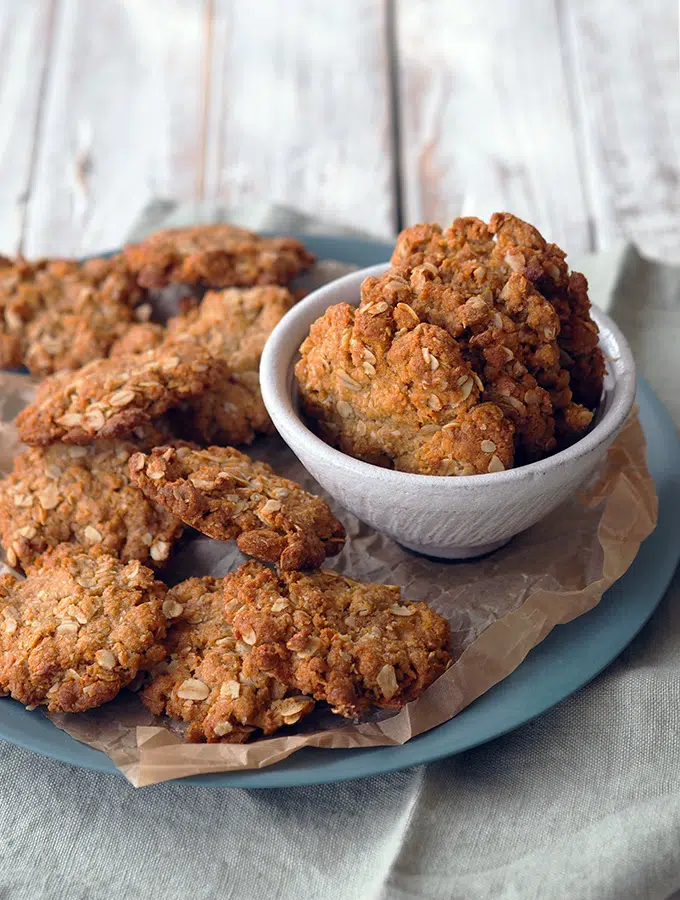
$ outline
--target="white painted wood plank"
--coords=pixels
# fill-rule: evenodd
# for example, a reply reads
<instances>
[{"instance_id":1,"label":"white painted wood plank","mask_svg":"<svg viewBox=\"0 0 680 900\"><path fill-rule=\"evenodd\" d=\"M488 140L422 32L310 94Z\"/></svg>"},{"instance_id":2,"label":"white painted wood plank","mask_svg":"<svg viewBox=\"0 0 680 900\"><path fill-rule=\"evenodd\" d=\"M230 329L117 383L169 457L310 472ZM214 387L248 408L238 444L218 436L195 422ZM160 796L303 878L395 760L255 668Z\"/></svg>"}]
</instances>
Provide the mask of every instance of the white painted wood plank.
<instances>
[{"instance_id":1,"label":"white painted wood plank","mask_svg":"<svg viewBox=\"0 0 680 900\"><path fill-rule=\"evenodd\" d=\"M605 246L621 235L634 241L646 256L680 262L680 99L677 0L656 0L650 3L622 3L617 0L574 0L564 6L566 35L585 126L588 188L593 200L600 246Z\"/></svg>"},{"instance_id":2,"label":"white painted wood plank","mask_svg":"<svg viewBox=\"0 0 680 900\"><path fill-rule=\"evenodd\" d=\"M49 253L76 254L96 252L119 245L142 207L155 195L195 199L202 157L203 62L206 32L205 1L197 0L60 0L56 18L51 70L45 97L44 116L36 159L34 184L28 207L25 246L27 254Z\"/></svg>"},{"instance_id":3,"label":"white painted wood plank","mask_svg":"<svg viewBox=\"0 0 680 900\"><path fill-rule=\"evenodd\" d=\"M44 71L49 49L52 0L37 0L27 3L22 0L7 0L0 5L0 130L0 253L13 254L19 249L31 171L31 165Z\"/></svg>"},{"instance_id":4,"label":"white painted wood plank","mask_svg":"<svg viewBox=\"0 0 680 900\"><path fill-rule=\"evenodd\" d=\"M460 214L486 217L495 210L509 210L537 225L546 236L573 253L589 249L589 215L579 168L579 150L562 59L559 24L554 3L543 0L476 0L397 0L397 27L405 221L440 221L444 224Z\"/></svg>"},{"instance_id":5,"label":"white painted wood plank","mask_svg":"<svg viewBox=\"0 0 680 900\"><path fill-rule=\"evenodd\" d=\"M259 200L292 205L308 213L381 235L391 234L394 227L393 169L386 32L386 3L379 0L328 3L317 0L260 0L250 3L239 0L216 0L213 32L212 71L206 171L206 196L235 205Z\"/></svg>"}]
</instances>

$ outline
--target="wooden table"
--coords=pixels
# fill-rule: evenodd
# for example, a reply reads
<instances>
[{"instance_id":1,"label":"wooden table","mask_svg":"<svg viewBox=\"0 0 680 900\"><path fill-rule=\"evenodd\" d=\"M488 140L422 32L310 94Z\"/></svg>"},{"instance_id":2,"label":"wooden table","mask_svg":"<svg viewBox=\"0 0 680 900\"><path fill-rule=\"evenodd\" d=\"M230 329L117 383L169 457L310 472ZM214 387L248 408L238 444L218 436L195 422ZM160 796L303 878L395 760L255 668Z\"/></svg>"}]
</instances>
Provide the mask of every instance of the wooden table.
<instances>
[{"instance_id":1,"label":"wooden table","mask_svg":"<svg viewBox=\"0 0 680 900\"><path fill-rule=\"evenodd\" d=\"M680 119L676 0L399 0L1 0L0 17L0 252L79 254L115 247L150 198L217 199L231 204L262 200L284 203L385 236L416 220L448 221L460 213L484 216L505 208L529 219L571 252L603 248L622 235L633 240L650 256L680 261Z\"/></svg>"}]
</instances>

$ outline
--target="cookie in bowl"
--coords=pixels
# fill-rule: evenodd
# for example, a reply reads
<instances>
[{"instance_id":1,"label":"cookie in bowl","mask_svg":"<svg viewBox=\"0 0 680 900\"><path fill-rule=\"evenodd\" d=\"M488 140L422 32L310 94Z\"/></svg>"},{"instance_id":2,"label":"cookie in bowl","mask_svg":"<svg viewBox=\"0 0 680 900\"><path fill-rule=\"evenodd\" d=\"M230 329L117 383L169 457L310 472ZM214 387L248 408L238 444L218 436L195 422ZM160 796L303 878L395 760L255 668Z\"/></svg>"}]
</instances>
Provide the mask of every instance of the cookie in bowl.
<instances>
[{"instance_id":1,"label":"cookie in bowl","mask_svg":"<svg viewBox=\"0 0 680 900\"><path fill-rule=\"evenodd\" d=\"M495 214L488 225L475 218L459 218L445 231L436 225L418 225L401 232L387 272L363 280L359 308L337 303L315 322L300 349L301 359L294 368L304 412L317 422L324 438L349 454L372 463L423 474L466 475L494 472L542 458L580 438L590 426L602 389L605 366L583 276L569 273L562 250L544 240L535 228L509 214Z\"/></svg>"}]
</instances>

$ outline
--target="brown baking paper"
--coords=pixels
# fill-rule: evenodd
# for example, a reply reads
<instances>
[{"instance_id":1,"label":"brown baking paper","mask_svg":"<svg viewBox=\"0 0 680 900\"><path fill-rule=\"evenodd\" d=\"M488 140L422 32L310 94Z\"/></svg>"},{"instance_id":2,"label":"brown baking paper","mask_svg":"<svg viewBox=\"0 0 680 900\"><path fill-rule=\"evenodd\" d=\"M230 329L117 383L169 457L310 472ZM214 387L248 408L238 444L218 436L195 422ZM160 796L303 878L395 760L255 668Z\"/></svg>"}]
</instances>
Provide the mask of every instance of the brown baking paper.
<instances>
[{"instance_id":1,"label":"brown baking paper","mask_svg":"<svg viewBox=\"0 0 680 900\"><path fill-rule=\"evenodd\" d=\"M447 563L414 555L336 506L334 510L347 527L348 542L332 568L354 578L400 585L406 599L427 601L452 625L454 664L424 695L396 714L378 714L353 724L322 710L314 713L299 730L243 745L223 744L200 745L183 743L180 725L151 715L132 691L125 690L113 703L87 713L50 715L52 722L72 736L107 754L135 787L201 773L260 768L276 763L303 747L348 748L400 744L444 722L512 672L555 625L565 623L595 607L607 588L628 569L645 537L654 529L657 511L656 492L645 462L645 442L637 417L633 413L599 471L582 493L493 555L476 561ZM245 559L231 542L216 542L192 532L181 544L162 576L171 584L194 575L224 575ZM32 394L33 383L27 376L0 374L0 474L9 471L19 445L11 419ZM269 461L278 472L303 484L308 490L321 491L280 438L263 439L252 448L252 456Z\"/></svg>"}]
</instances>

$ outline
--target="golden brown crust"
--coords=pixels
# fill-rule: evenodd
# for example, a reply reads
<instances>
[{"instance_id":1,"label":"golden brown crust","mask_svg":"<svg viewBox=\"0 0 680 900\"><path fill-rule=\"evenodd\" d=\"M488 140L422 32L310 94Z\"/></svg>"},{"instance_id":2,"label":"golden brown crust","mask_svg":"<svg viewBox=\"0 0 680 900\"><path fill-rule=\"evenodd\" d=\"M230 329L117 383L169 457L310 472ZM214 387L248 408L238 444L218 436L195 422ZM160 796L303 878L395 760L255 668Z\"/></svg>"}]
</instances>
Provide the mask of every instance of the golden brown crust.
<instances>
[{"instance_id":1,"label":"golden brown crust","mask_svg":"<svg viewBox=\"0 0 680 900\"><path fill-rule=\"evenodd\" d=\"M232 225L212 225L167 229L152 234L139 244L127 246L124 251L126 264L136 273L140 284L147 288L159 288L175 282L209 287L250 286L261 284L286 284L314 263L314 258L299 241L292 238L266 238Z\"/></svg>"},{"instance_id":2,"label":"golden brown crust","mask_svg":"<svg viewBox=\"0 0 680 900\"><path fill-rule=\"evenodd\" d=\"M439 326L421 323L411 307L394 297L393 305L385 300L355 309L344 303L332 307L310 328L310 334L301 347L301 359L295 370L305 411L319 422L324 435L343 451L377 465L392 466L400 470L436 475L479 474L512 466L514 426L493 403L480 403L480 382L454 338Z\"/></svg>"},{"instance_id":3,"label":"golden brown crust","mask_svg":"<svg viewBox=\"0 0 680 900\"><path fill-rule=\"evenodd\" d=\"M399 587L357 582L330 571L275 573L257 562L247 562L223 580L226 616L235 636L251 647L253 663L262 671L319 700L326 700L336 712L349 718L362 714L370 705L397 710L420 695L450 664L448 623L424 604L401 600Z\"/></svg>"},{"instance_id":4,"label":"golden brown crust","mask_svg":"<svg viewBox=\"0 0 680 900\"><path fill-rule=\"evenodd\" d=\"M167 337L167 331L165 326L151 322L135 323L127 327L120 337L112 346L109 354L111 358L142 353L160 346Z\"/></svg>"},{"instance_id":5,"label":"golden brown crust","mask_svg":"<svg viewBox=\"0 0 680 900\"><path fill-rule=\"evenodd\" d=\"M235 639L224 615L224 598L221 580L207 577L190 579L169 590L164 606L172 621L165 644L169 659L154 670L154 678L141 694L142 701L156 715L165 714L188 722L187 741L244 743L256 729L267 735L282 727L294 724L313 709L315 703L310 697L292 696L281 681L262 672L251 663L249 646Z\"/></svg>"},{"instance_id":6,"label":"golden brown crust","mask_svg":"<svg viewBox=\"0 0 680 900\"><path fill-rule=\"evenodd\" d=\"M135 678L141 666L158 663L165 655L160 642L165 635L166 620L161 607L167 588L153 578L153 573L136 561L124 564L100 551L85 551L72 545L62 545L42 556L22 582L9 575L0 577L0 693L6 693L26 705L46 704L51 712L78 712L98 706L110 700Z\"/></svg>"},{"instance_id":7,"label":"golden brown crust","mask_svg":"<svg viewBox=\"0 0 680 900\"><path fill-rule=\"evenodd\" d=\"M556 245L547 243L533 226L507 213L495 213L488 226L476 218L457 218L445 232L437 225L418 225L406 230L399 236L392 261L436 310L444 306L444 320L437 322L458 337L460 326L455 310L467 299L479 293L489 303L495 303L514 281L508 313L510 322L504 322L504 331L516 335L522 350L515 357L550 395L555 411L566 409L572 400L593 410L600 400L604 373L604 359L598 344L597 326L591 320L586 278L580 273L569 273L564 252ZM547 327L549 339L541 341ZM437 315L430 308L428 316Z\"/></svg>"},{"instance_id":8,"label":"golden brown crust","mask_svg":"<svg viewBox=\"0 0 680 900\"><path fill-rule=\"evenodd\" d=\"M511 253L514 257L514 266L526 276L553 306L561 321L558 342L561 353L561 363L569 374L571 390L575 404L582 404L592 411L600 402L605 371L604 356L598 344L598 330L590 315L591 304L588 295L588 285L584 274L568 271L564 252L554 244L547 243L534 227L507 213L497 213L492 217L489 228L497 237L497 255Z\"/></svg>"},{"instance_id":9,"label":"golden brown crust","mask_svg":"<svg viewBox=\"0 0 680 900\"><path fill-rule=\"evenodd\" d=\"M225 359L233 372L257 371L264 346L269 335L275 326L293 305L296 299L286 287L266 285L247 289L230 289L207 292L199 307L168 321L168 332L171 337L194 339L214 355Z\"/></svg>"},{"instance_id":10,"label":"golden brown crust","mask_svg":"<svg viewBox=\"0 0 680 900\"><path fill-rule=\"evenodd\" d=\"M12 472L0 484L0 538L10 565L28 567L45 551L62 543L73 543L88 549L97 546L125 562L136 559L151 567L163 565L183 530L182 522L162 507L148 500L128 476L128 459L142 447L149 449L168 437L158 431L134 442L99 440L86 447L58 443L47 447L31 447L15 458Z\"/></svg>"},{"instance_id":11,"label":"golden brown crust","mask_svg":"<svg viewBox=\"0 0 680 900\"><path fill-rule=\"evenodd\" d=\"M35 285L36 276L40 270L46 267L47 261L37 262L32 264L22 258L14 259L0 256L0 308L2 312L2 320L0 324L0 368L16 368L23 365L26 327L44 308L42 293Z\"/></svg>"},{"instance_id":12,"label":"golden brown crust","mask_svg":"<svg viewBox=\"0 0 680 900\"><path fill-rule=\"evenodd\" d=\"M74 371L93 360L105 357L113 343L122 335L132 318L128 309L108 309L98 306L89 311L72 314L56 310L46 311L29 325L26 332L27 344L23 361L32 375L42 377L60 371Z\"/></svg>"},{"instance_id":13,"label":"golden brown crust","mask_svg":"<svg viewBox=\"0 0 680 900\"><path fill-rule=\"evenodd\" d=\"M425 223L403 230L397 241L390 270L379 278L369 277L363 282L361 304L354 321L346 320L340 344L332 309L313 327L301 350L303 357L296 370L306 411L321 422L326 436L347 452L367 460L420 472L432 472L432 464L423 466L405 447L390 446L404 433L403 408L411 402L413 361L403 362L400 371L391 359L388 373L383 359L392 343L421 323L446 331L456 344L457 350L478 380L482 401L492 403L514 427L515 464L541 458L586 433L601 393L604 370L602 353L597 345L597 328L590 318L586 279L577 273L568 274L562 250L545 242L535 228L508 214L494 214L489 225L475 218L457 218L449 229ZM345 343L360 340L357 329L366 333L363 342L377 362L366 356L360 366L372 377L401 383L401 387L377 384L369 393L372 403L378 391L395 403L392 419L385 408L377 420L370 409L367 419L360 409L366 392L356 370L356 354ZM487 471L465 456L452 458L457 461L450 474ZM338 384L338 371L362 385L354 398ZM337 415L337 402L346 403L364 424ZM375 320L373 326L357 328L364 312ZM441 469L433 450L435 474L448 474ZM405 445L413 434L413 422L406 429ZM348 373L346 362L350 354L355 368ZM354 424L370 433L356 436ZM392 429L394 440L385 440L385 432ZM498 455L506 468L509 461Z\"/></svg>"},{"instance_id":14,"label":"golden brown crust","mask_svg":"<svg viewBox=\"0 0 680 900\"><path fill-rule=\"evenodd\" d=\"M111 346L138 314L134 309L145 297L120 255L108 259L99 258L80 262L73 260L46 259L29 262L21 258L12 260L0 257L0 368L13 368L25 364L33 374L40 376L63 370L73 370L90 361L105 355Z\"/></svg>"},{"instance_id":15,"label":"golden brown crust","mask_svg":"<svg viewBox=\"0 0 680 900\"><path fill-rule=\"evenodd\" d=\"M172 413L173 427L178 435L202 445L216 445L250 444L258 434L274 434L274 428L263 401L260 388L258 371L250 371L225 373L218 383L210 386L203 393L192 399Z\"/></svg>"},{"instance_id":16,"label":"golden brown crust","mask_svg":"<svg viewBox=\"0 0 680 900\"><path fill-rule=\"evenodd\" d=\"M344 529L323 500L308 493L294 482L276 475L268 464L256 462L233 448L212 447L193 450L188 444L154 448L149 455L139 452L130 458L130 476L147 496L202 533L219 540L235 540L242 551L287 569L308 568L320 565L326 557L338 554L344 543Z\"/></svg>"},{"instance_id":17,"label":"golden brown crust","mask_svg":"<svg viewBox=\"0 0 680 900\"><path fill-rule=\"evenodd\" d=\"M171 347L162 346L143 354L93 362L74 373L54 375L42 383L34 401L17 416L16 423L21 439L28 444L45 444L61 440L67 443L86 444L97 438L129 436L136 427L148 424L168 410L204 391L209 384L217 382L226 374L225 364L209 355L205 350L191 340Z\"/></svg>"},{"instance_id":18,"label":"golden brown crust","mask_svg":"<svg viewBox=\"0 0 680 900\"><path fill-rule=\"evenodd\" d=\"M392 259L399 261L398 275L407 281L411 292L410 303L418 315L443 327L460 342L484 386L484 398L498 404L515 425L518 462L541 458L556 449L553 403L568 403L571 394L564 395L569 375L559 369L559 319L551 304L536 290L530 280L514 270L517 264L508 247L503 247L501 256L489 228L480 219L457 219L444 233L437 226L417 226L402 232ZM371 296L380 291L380 284L373 284L367 291Z\"/></svg>"},{"instance_id":19,"label":"golden brown crust","mask_svg":"<svg viewBox=\"0 0 680 900\"><path fill-rule=\"evenodd\" d=\"M261 396L258 371L261 354L271 330L294 303L294 297L286 288L277 286L261 286L247 289L230 289L208 292L199 307L170 319L167 327L151 324L132 326L111 351L112 357L131 352L138 352L147 342L153 347L165 341L165 347L188 340L198 341L213 357L222 359L229 367L220 380L196 397L183 404L174 417L176 431L187 439L206 445L250 444L257 434L269 434L274 430Z\"/></svg>"},{"instance_id":20,"label":"golden brown crust","mask_svg":"<svg viewBox=\"0 0 680 900\"><path fill-rule=\"evenodd\" d=\"M293 304L295 298L286 288L275 286L261 286L248 289L230 289L208 293L198 308L170 320L168 324L169 340L196 340L213 355L228 363L231 375L185 405L176 429L188 439L204 444L247 444L252 442L256 435L272 433L274 429L263 402L260 390L258 368L265 342L274 327Z\"/></svg>"}]
</instances>

